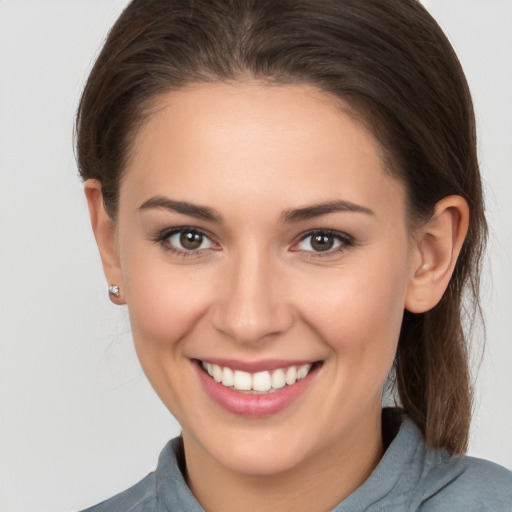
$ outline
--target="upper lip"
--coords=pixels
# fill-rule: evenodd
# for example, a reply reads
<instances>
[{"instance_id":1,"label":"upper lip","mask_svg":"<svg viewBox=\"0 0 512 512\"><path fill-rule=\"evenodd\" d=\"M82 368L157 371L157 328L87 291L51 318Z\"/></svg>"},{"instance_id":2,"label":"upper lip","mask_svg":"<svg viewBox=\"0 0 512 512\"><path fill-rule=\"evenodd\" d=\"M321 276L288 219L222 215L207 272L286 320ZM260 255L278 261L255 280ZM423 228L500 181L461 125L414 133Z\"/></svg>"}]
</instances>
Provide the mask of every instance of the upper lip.
<instances>
[{"instance_id":1,"label":"upper lip","mask_svg":"<svg viewBox=\"0 0 512 512\"><path fill-rule=\"evenodd\" d=\"M308 364L312 364L316 362L315 360L307 360L303 359L299 360L277 359L270 359L255 361L249 361L221 358L196 358L201 362L214 364L223 367L227 367L233 370L239 370L251 373L255 373L267 370L270 371L282 368L286 368L292 366L302 366Z\"/></svg>"}]
</instances>

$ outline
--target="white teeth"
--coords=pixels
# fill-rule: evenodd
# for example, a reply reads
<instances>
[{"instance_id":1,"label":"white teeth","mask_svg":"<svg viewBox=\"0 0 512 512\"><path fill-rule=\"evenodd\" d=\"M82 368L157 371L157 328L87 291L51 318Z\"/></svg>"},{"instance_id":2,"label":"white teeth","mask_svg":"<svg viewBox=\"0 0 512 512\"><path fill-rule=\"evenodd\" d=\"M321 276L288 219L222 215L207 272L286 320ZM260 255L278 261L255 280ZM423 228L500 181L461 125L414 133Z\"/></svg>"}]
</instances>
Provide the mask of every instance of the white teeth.
<instances>
[{"instance_id":1,"label":"white teeth","mask_svg":"<svg viewBox=\"0 0 512 512\"><path fill-rule=\"evenodd\" d=\"M230 368L226 367L224 367L222 373L222 384L227 387L230 387L234 385L234 373Z\"/></svg>"},{"instance_id":2,"label":"white teeth","mask_svg":"<svg viewBox=\"0 0 512 512\"><path fill-rule=\"evenodd\" d=\"M252 374L241 370L233 370L228 367L223 367L211 363L203 362L202 365L206 372L217 382L226 387L232 387L239 391L247 391L266 392L280 389L287 385L293 385L299 380L305 378L312 368L312 364L306 364L299 367L291 366L287 368L282 368L272 371L263 371Z\"/></svg>"},{"instance_id":3,"label":"white teeth","mask_svg":"<svg viewBox=\"0 0 512 512\"><path fill-rule=\"evenodd\" d=\"M310 364L308 364L301 367L300 368L297 373L297 380L302 379L306 377L312 365Z\"/></svg>"},{"instance_id":4,"label":"white teeth","mask_svg":"<svg viewBox=\"0 0 512 512\"><path fill-rule=\"evenodd\" d=\"M273 372L272 377L272 388L277 389L279 389L285 386L286 384L284 371L282 369L278 369Z\"/></svg>"},{"instance_id":5,"label":"white teeth","mask_svg":"<svg viewBox=\"0 0 512 512\"><path fill-rule=\"evenodd\" d=\"M236 370L234 373L234 384L235 389L242 391L248 391L252 389L252 377L250 373L242 371Z\"/></svg>"},{"instance_id":6,"label":"white teeth","mask_svg":"<svg viewBox=\"0 0 512 512\"><path fill-rule=\"evenodd\" d=\"M296 368L292 366L287 369L285 377L286 384L291 385L295 383L297 379L297 372Z\"/></svg>"},{"instance_id":7,"label":"white teeth","mask_svg":"<svg viewBox=\"0 0 512 512\"><path fill-rule=\"evenodd\" d=\"M213 367L213 377L216 382L221 382L222 380L222 368L217 365L212 365Z\"/></svg>"},{"instance_id":8,"label":"white teeth","mask_svg":"<svg viewBox=\"0 0 512 512\"><path fill-rule=\"evenodd\" d=\"M272 385L271 377L269 371L264 371L253 374L253 378L252 389L256 391L268 391L271 389Z\"/></svg>"}]
</instances>

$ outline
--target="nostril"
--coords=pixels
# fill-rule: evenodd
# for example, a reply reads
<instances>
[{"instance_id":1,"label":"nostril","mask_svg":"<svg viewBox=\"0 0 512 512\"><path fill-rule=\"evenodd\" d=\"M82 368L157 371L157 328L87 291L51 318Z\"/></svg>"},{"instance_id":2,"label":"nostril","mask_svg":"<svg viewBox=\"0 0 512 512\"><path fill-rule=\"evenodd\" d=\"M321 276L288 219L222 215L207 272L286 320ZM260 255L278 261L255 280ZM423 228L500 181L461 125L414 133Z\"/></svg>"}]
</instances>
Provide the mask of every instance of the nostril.
<instances>
[{"instance_id":1,"label":"nostril","mask_svg":"<svg viewBox=\"0 0 512 512\"><path fill-rule=\"evenodd\" d=\"M238 342L245 343L249 343L260 342L281 335L291 328L293 321L293 315L283 307L271 305L264 307L238 303L233 304L226 304L218 306L213 315L212 324L217 331L229 337Z\"/></svg>"},{"instance_id":2,"label":"nostril","mask_svg":"<svg viewBox=\"0 0 512 512\"><path fill-rule=\"evenodd\" d=\"M273 268L272 258L266 253L262 254L258 248L254 247L230 256L233 258L223 270L222 282L218 282L215 292L215 302L212 309L212 324L217 331L240 343L256 343L272 338L287 331L293 323L293 316L283 292L286 288L280 280L278 269Z\"/></svg>"}]
</instances>

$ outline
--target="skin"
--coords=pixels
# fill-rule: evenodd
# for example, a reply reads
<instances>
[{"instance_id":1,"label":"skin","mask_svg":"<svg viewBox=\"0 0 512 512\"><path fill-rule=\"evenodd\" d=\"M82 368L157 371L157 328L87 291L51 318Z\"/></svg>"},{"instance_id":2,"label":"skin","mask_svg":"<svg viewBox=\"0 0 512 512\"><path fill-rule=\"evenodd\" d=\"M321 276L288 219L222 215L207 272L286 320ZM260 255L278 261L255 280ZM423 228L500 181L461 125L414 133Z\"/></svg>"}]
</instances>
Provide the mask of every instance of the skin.
<instances>
[{"instance_id":1,"label":"skin","mask_svg":"<svg viewBox=\"0 0 512 512\"><path fill-rule=\"evenodd\" d=\"M136 349L144 371L157 393L182 426L189 486L206 511L267 510L270 503L279 510L329 510L363 483L383 454L380 413L382 389L394 359L404 309L419 313L436 305L446 288L467 229L468 209L461 197L450 196L439 203L432 219L413 231L408 225L404 185L384 169L377 141L329 97L311 87L248 83L197 85L160 97L155 111L136 136L134 149L120 188L120 203L116 223L104 212L99 181L85 183L91 218L108 282L120 285L119 304L128 304ZM249 418L230 413L214 403L200 383L194 361L220 357L252 362L271 359L318 361L322 363L304 394L279 413L261 418ZM161 207L139 208L155 196L212 208L224 220L207 220ZM283 212L332 201L346 201L366 211L338 211L283 223ZM208 235L200 249L182 255L178 237L155 241L166 229L190 226ZM340 232L332 250L316 252L308 235L313 229ZM168 251L174 243L181 255Z\"/></svg>"}]
</instances>

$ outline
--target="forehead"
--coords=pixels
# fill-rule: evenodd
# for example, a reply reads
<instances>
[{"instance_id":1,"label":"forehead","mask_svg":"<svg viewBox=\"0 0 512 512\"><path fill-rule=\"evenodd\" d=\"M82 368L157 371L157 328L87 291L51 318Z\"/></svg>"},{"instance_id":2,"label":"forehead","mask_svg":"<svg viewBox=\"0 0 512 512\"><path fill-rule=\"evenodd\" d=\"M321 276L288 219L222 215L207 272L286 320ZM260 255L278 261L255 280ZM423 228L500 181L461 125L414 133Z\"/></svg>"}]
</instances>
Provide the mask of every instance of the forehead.
<instances>
[{"instance_id":1,"label":"forehead","mask_svg":"<svg viewBox=\"0 0 512 512\"><path fill-rule=\"evenodd\" d=\"M121 200L126 193L142 195L167 194L180 199L190 199L207 204L215 197L233 202L239 197L245 200L262 195L272 198L286 197L298 203L332 199L333 194L355 202L387 200L390 192L401 197L402 185L385 170L380 145L368 131L350 115L342 103L313 87L302 85L272 85L256 83L237 84L199 84L161 96L154 104L151 114L136 135L133 151L121 189Z\"/></svg>"}]
</instances>

